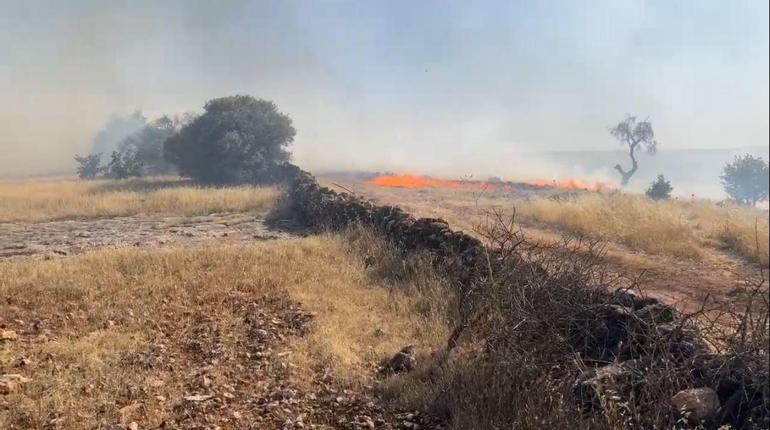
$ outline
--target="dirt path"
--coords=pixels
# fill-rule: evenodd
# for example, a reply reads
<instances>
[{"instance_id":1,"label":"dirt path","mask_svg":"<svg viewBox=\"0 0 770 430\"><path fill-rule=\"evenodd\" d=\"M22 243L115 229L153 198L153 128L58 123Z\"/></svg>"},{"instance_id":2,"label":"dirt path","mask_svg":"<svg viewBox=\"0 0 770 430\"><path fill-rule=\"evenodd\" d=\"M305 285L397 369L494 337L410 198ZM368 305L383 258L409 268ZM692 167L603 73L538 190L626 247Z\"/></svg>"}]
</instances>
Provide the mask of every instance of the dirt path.
<instances>
[{"instance_id":1,"label":"dirt path","mask_svg":"<svg viewBox=\"0 0 770 430\"><path fill-rule=\"evenodd\" d=\"M264 223L265 213L220 213L202 216L186 217L168 217L153 215L144 215L88 220L57 221L38 223L0 223L0 260L35 257L40 258L50 258L80 253L90 249L105 248L115 248L135 246L152 248L161 246L194 244L210 240L237 242L274 239L289 236L285 233L269 229Z\"/></svg>"}]
</instances>

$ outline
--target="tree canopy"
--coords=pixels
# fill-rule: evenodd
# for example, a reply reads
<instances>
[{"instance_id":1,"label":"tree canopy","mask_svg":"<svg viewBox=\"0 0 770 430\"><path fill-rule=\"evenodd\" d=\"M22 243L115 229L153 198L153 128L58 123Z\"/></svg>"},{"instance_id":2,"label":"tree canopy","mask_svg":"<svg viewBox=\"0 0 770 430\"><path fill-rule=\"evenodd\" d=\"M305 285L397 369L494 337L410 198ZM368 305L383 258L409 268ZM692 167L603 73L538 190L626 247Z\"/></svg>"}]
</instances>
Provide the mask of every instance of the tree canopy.
<instances>
[{"instance_id":1,"label":"tree canopy","mask_svg":"<svg viewBox=\"0 0 770 430\"><path fill-rule=\"evenodd\" d=\"M631 168L627 172L619 163L614 167L621 175L621 186L626 186L638 169L638 162L636 158L636 153L637 149L644 149L650 154L655 154L657 150L657 142L654 138L654 133L651 122L646 119L642 121L637 121L637 117L633 116L628 116L622 121L610 129L610 134L616 138L622 145L628 147L630 157L632 164Z\"/></svg>"},{"instance_id":2,"label":"tree canopy","mask_svg":"<svg viewBox=\"0 0 770 430\"><path fill-rule=\"evenodd\" d=\"M275 103L245 95L238 95L210 100L204 107L204 113L196 118L167 140L164 147L165 158L174 163L181 174L206 183L268 182L278 179L279 172L278 165L290 158L288 147L293 141L296 132L289 116L279 111Z\"/></svg>"},{"instance_id":3,"label":"tree canopy","mask_svg":"<svg viewBox=\"0 0 770 430\"><path fill-rule=\"evenodd\" d=\"M769 176L768 171L768 163L764 161L761 157L755 157L748 154L743 156L736 156L734 160L724 166L721 176L721 181L727 194L741 204L754 206L757 203L768 199Z\"/></svg>"}]
</instances>

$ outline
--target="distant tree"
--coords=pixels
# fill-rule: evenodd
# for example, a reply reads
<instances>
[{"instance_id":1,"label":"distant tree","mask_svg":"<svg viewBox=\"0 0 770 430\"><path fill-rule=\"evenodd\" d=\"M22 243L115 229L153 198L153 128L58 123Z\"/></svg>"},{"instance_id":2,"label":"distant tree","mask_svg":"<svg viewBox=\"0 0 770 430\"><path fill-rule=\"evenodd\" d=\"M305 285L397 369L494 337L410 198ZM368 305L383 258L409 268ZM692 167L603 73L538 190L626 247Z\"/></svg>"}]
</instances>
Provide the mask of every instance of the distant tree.
<instances>
[{"instance_id":1,"label":"distant tree","mask_svg":"<svg viewBox=\"0 0 770 430\"><path fill-rule=\"evenodd\" d=\"M104 170L100 167L101 153L84 156L74 155L75 161L79 164L77 168L77 174L80 179L94 179Z\"/></svg>"},{"instance_id":2,"label":"distant tree","mask_svg":"<svg viewBox=\"0 0 770 430\"><path fill-rule=\"evenodd\" d=\"M131 177L139 177L143 175L143 164L138 158L135 152L129 151L124 152L112 151L111 158L106 168L107 176L113 179L125 179Z\"/></svg>"},{"instance_id":3,"label":"distant tree","mask_svg":"<svg viewBox=\"0 0 770 430\"><path fill-rule=\"evenodd\" d=\"M755 157L748 154L743 156L736 156L733 162L727 163L724 167L720 176L721 182L727 194L741 204L753 206L757 203L768 199L769 175L768 163L764 161L761 157Z\"/></svg>"},{"instance_id":4,"label":"distant tree","mask_svg":"<svg viewBox=\"0 0 770 430\"><path fill-rule=\"evenodd\" d=\"M638 169L638 163L636 157L636 152L640 147L645 150L650 154L655 154L657 150L657 142L654 138L654 133L650 120L638 121L636 116L627 116L626 119L610 129L610 133L624 146L628 147L629 151L629 155L632 164L631 169L627 171L618 164L615 165L615 169L621 174L621 186L627 185L632 177Z\"/></svg>"},{"instance_id":5,"label":"distant tree","mask_svg":"<svg viewBox=\"0 0 770 430\"><path fill-rule=\"evenodd\" d=\"M667 200L670 198L673 188L668 180L663 175L659 174L654 182L653 181L646 191L646 195L650 198L654 200Z\"/></svg>"},{"instance_id":6,"label":"distant tree","mask_svg":"<svg viewBox=\"0 0 770 430\"><path fill-rule=\"evenodd\" d=\"M296 132L289 116L280 112L273 102L242 95L212 99L204 107L204 113L190 122L165 142L164 149L165 158L178 166L180 174L208 183L264 182L278 179L279 172L278 165L291 157L287 148L293 141Z\"/></svg>"},{"instance_id":7,"label":"distant tree","mask_svg":"<svg viewBox=\"0 0 770 430\"><path fill-rule=\"evenodd\" d=\"M153 175L174 173L176 170L173 164L165 159L163 149L166 140L177 132L194 118L190 113L182 117L176 117L163 116L149 123L144 127L125 138L119 145L119 151L123 153L133 152L138 160L142 163L145 174Z\"/></svg>"}]
</instances>

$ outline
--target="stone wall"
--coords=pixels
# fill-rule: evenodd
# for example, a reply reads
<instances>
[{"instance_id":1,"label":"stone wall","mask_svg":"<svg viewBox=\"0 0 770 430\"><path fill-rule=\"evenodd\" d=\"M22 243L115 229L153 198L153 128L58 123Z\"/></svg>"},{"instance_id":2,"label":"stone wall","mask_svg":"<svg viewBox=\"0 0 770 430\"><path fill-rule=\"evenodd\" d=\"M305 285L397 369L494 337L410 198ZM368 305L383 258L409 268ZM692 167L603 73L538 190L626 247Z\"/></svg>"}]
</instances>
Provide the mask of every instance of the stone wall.
<instances>
[{"instance_id":1,"label":"stone wall","mask_svg":"<svg viewBox=\"0 0 770 430\"><path fill-rule=\"evenodd\" d=\"M605 362L613 358L616 363L591 369L577 378L576 392L585 399L586 386L591 393L597 389L597 379L606 373L618 372L641 373L640 363L654 366L655 357L644 357L641 350L656 342L664 342L672 359L680 362L677 378L681 377L684 384L711 389L722 403L706 414L710 425L729 423L738 428L746 428L750 416L764 423L768 421L767 369L750 369L742 363L736 364L733 357L716 356L702 343L695 327L682 319L675 309L650 298L644 298L622 291L602 291L594 305L581 312L581 338L575 341L575 347L590 344L592 348L581 352L586 357ZM444 219L416 218L397 207L376 205L359 197L320 186L312 175L290 164L286 168L289 187L288 192L293 211L306 225L329 229L341 229L357 223L374 229L403 251L425 250L430 252L466 301L473 301L471 291L484 289L473 287L484 284L496 251L486 249L480 240L465 233L453 231ZM588 396L589 403L595 401L595 393ZM529 266L528 272L541 269ZM623 351L635 350L626 357Z\"/></svg>"}]
</instances>

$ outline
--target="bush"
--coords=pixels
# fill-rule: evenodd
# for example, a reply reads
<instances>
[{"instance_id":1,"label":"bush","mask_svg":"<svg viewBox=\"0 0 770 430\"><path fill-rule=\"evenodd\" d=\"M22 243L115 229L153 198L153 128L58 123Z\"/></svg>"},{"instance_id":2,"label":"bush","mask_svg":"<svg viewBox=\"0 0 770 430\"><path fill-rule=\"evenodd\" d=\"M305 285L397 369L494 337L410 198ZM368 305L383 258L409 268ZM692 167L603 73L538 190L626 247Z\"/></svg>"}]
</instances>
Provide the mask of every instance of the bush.
<instances>
[{"instance_id":1,"label":"bush","mask_svg":"<svg viewBox=\"0 0 770 430\"><path fill-rule=\"evenodd\" d=\"M768 163L764 161L761 157L754 157L748 154L744 156L736 156L733 162L726 164L720 177L725 190L727 194L741 204L751 206L755 206L757 202L763 201L768 199L768 186L769 176Z\"/></svg>"},{"instance_id":2,"label":"bush","mask_svg":"<svg viewBox=\"0 0 770 430\"><path fill-rule=\"evenodd\" d=\"M100 167L101 153L85 156L74 155L74 159L78 162L77 172L79 179L95 179L104 169Z\"/></svg>"},{"instance_id":3,"label":"bush","mask_svg":"<svg viewBox=\"0 0 770 430\"><path fill-rule=\"evenodd\" d=\"M673 188L668 180L667 181L663 175L658 175L655 181L653 181L648 189L647 189L645 194L650 198L654 200L669 200Z\"/></svg>"},{"instance_id":4,"label":"bush","mask_svg":"<svg viewBox=\"0 0 770 430\"><path fill-rule=\"evenodd\" d=\"M106 169L107 171L107 176L113 179L126 179L130 177L141 177L143 174L143 165L137 156L136 152L130 151L121 152L117 151L113 151L111 155L111 159Z\"/></svg>"},{"instance_id":5,"label":"bush","mask_svg":"<svg viewBox=\"0 0 770 430\"><path fill-rule=\"evenodd\" d=\"M197 116L191 113L187 113L181 116L170 117L165 115L145 125L122 140L118 146L119 152L134 152L138 160L142 163L144 173L148 175L161 175L176 174L176 167L164 158L164 142Z\"/></svg>"},{"instance_id":6,"label":"bush","mask_svg":"<svg viewBox=\"0 0 770 430\"><path fill-rule=\"evenodd\" d=\"M289 116L280 112L273 102L254 98L250 96L241 95L214 99L206 103L203 114L195 119L166 141L164 148L165 158L177 166L181 174L206 183L272 182L279 179L279 165L291 157L286 147L292 142L296 132Z\"/></svg>"}]
</instances>

